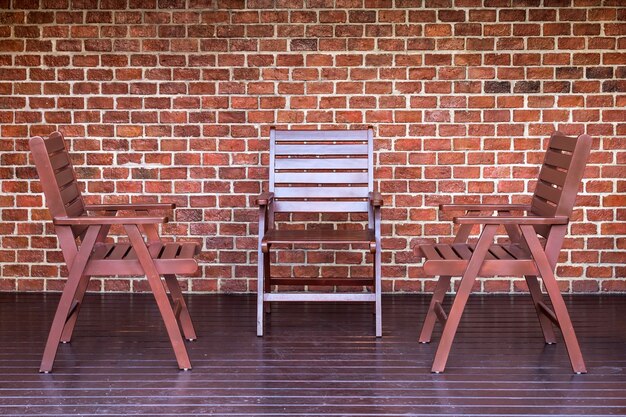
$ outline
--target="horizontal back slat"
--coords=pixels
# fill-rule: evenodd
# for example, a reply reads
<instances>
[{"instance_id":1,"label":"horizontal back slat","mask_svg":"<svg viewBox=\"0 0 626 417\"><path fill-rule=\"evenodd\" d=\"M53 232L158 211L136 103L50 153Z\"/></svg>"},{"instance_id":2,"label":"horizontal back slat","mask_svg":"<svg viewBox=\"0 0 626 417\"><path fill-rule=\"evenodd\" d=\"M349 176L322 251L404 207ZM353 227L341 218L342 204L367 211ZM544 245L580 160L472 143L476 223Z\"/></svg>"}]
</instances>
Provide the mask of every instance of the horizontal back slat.
<instances>
[{"instance_id":1,"label":"horizontal back slat","mask_svg":"<svg viewBox=\"0 0 626 417\"><path fill-rule=\"evenodd\" d=\"M348 212L368 212L368 201L285 201L275 201L274 208L276 212L339 212L343 213Z\"/></svg>"},{"instance_id":2,"label":"horizontal back slat","mask_svg":"<svg viewBox=\"0 0 626 417\"><path fill-rule=\"evenodd\" d=\"M84 205L82 199L83 198L79 198L75 200L69 205L66 208L67 215L71 217L75 216L79 216L83 214L84 212Z\"/></svg>"},{"instance_id":3,"label":"horizontal back slat","mask_svg":"<svg viewBox=\"0 0 626 417\"><path fill-rule=\"evenodd\" d=\"M353 184L362 183L367 184L368 180L368 172L281 172L276 172L274 175L274 180L275 184L283 183L298 184Z\"/></svg>"},{"instance_id":4,"label":"horizontal back slat","mask_svg":"<svg viewBox=\"0 0 626 417\"><path fill-rule=\"evenodd\" d=\"M73 182L65 188L61 190L60 191L61 197L64 204L67 204L71 202L80 196L80 191L76 182Z\"/></svg>"},{"instance_id":5,"label":"horizontal back slat","mask_svg":"<svg viewBox=\"0 0 626 417\"><path fill-rule=\"evenodd\" d=\"M563 169L567 169L569 168L572 156L570 155L559 153L549 149L546 153L545 159L544 163L550 165L558 167Z\"/></svg>"},{"instance_id":6,"label":"horizontal back slat","mask_svg":"<svg viewBox=\"0 0 626 417\"><path fill-rule=\"evenodd\" d=\"M346 169L368 169L368 162L367 158L277 158L275 161L275 169Z\"/></svg>"},{"instance_id":7,"label":"horizontal back slat","mask_svg":"<svg viewBox=\"0 0 626 417\"><path fill-rule=\"evenodd\" d=\"M533 195L532 204L531 202L532 208L532 213L542 216L554 216L556 211L556 207L551 205L537 197Z\"/></svg>"},{"instance_id":8,"label":"horizontal back slat","mask_svg":"<svg viewBox=\"0 0 626 417\"><path fill-rule=\"evenodd\" d=\"M548 166L544 165L541 169L539 176L539 179L543 180L543 181L557 185L561 187L564 185L567 174L566 172L557 170Z\"/></svg>"},{"instance_id":9,"label":"horizontal back slat","mask_svg":"<svg viewBox=\"0 0 626 417\"><path fill-rule=\"evenodd\" d=\"M368 134L367 130L313 130L309 131L305 130L275 130L275 138L277 142L282 141L368 141Z\"/></svg>"},{"instance_id":10,"label":"horizontal back slat","mask_svg":"<svg viewBox=\"0 0 626 417\"><path fill-rule=\"evenodd\" d=\"M552 187L540 181L537 184L535 191L535 195L553 203L558 204L561 196L561 190L557 188Z\"/></svg>"},{"instance_id":11,"label":"horizontal back slat","mask_svg":"<svg viewBox=\"0 0 626 417\"><path fill-rule=\"evenodd\" d=\"M276 186L274 192L276 198L347 198L365 198L368 196L369 190L367 186L361 187L282 187Z\"/></svg>"},{"instance_id":12,"label":"horizontal back slat","mask_svg":"<svg viewBox=\"0 0 626 417\"><path fill-rule=\"evenodd\" d=\"M67 152L61 152L50 156L50 163L52 167L52 169L56 171L64 168L70 165L71 163L69 156Z\"/></svg>"},{"instance_id":13,"label":"horizontal back slat","mask_svg":"<svg viewBox=\"0 0 626 417\"><path fill-rule=\"evenodd\" d=\"M60 151L65 149L65 146L63 138L61 134L57 132L53 132L49 137L49 138L44 141L47 152L50 154Z\"/></svg>"},{"instance_id":14,"label":"horizontal back slat","mask_svg":"<svg viewBox=\"0 0 626 417\"><path fill-rule=\"evenodd\" d=\"M275 155L367 155L368 151L368 147L367 144L321 144L317 145L303 144L279 144L277 143L275 147Z\"/></svg>"},{"instance_id":15,"label":"horizontal back slat","mask_svg":"<svg viewBox=\"0 0 626 417\"><path fill-rule=\"evenodd\" d=\"M572 137L568 137L563 135L554 135L550 140L548 146L549 148L566 151L573 152L576 146L576 138Z\"/></svg>"},{"instance_id":16,"label":"horizontal back slat","mask_svg":"<svg viewBox=\"0 0 626 417\"><path fill-rule=\"evenodd\" d=\"M56 180L59 187L63 187L72 182L75 181L73 170L68 165L68 167L60 171L55 174Z\"/></svg>"}]
</instances>

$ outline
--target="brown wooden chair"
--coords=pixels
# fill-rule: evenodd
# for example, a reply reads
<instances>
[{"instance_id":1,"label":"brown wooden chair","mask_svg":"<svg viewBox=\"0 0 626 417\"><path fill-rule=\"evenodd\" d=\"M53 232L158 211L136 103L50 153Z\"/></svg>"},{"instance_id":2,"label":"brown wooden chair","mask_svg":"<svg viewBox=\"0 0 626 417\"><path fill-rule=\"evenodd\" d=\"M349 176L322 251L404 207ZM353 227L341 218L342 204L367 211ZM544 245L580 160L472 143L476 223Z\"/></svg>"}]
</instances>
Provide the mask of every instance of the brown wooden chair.
<instances>
[{"instance_id":1,"label":"brown wooden chair","mask_svg":"<svg viewBox=\"0 0 626 417\"><path fill-rule=\"evenodd\" d=\"M460 225L453 244L418 245L415 249L417 256L425 258L424 269L427 274L439 277L419 339L422 344L430 342L436 319L444 324L443 331L431 372L443 372L460 319L477 275L484 276L524 276L537 312L546 343L551 344L556 341L551 322L560 327L574 372L585 373L586 369L576 336L567 310L555 278L554 272L591 147L591 139L587 134L574 138L556 132L551 137L532 200L530 205L508 204L477 204L441 205L440 210L466 210L466 216L454 217L453 222ZM453 276L462 276L458 289L449 313L445 312L441 304ZM494 244L494 237L500 224L504 226L510 239L509 244ZM473 225L484 225L476 245L466 243ZM548 307L542 300L542 294L537 277L541 277L552 306ZM484 212L497 212L497 216L480 216ZM513 212L526 212L526 215L514 215ZM545 237L545 242L540 241L538 235Z\"/></svg>"},{"instance_id":2,"label":"brown wooden chair","mask_svg":"<svg viewBox=\"0 0 626 417\"><path fill-rule=\"evenodd\" d=\"M380 229L382 198L373 188L373 130L328 130L324 131L300 130L276 130L272 128L270 132L270 165L269 192L261 194L256 201L259 207L257 335L263 336L264 305L269 313L269 301L366 301L375 303L375 337L382 337L381 296L381 260ZM362 279L346 278L315 278L311 279L272 278L270 267L270 247L275 244L366 244L373 255L373 278ZM274 214L280 212L296 213L300 212L315 213L339 212L344 213L368 213L368 228L361 230L279 230L275 227ZM296 292L272 292L272 285L338 286L342 285L373 286L373 292L300 293Z\"/></svg>"},{"instance_id":3,"label":"brown wooden chair","mask_svg":"<svg viewBox=\"0 0 626 417\"><path fill-rule=\"evenodd\" d=\"M194 256L200 252L197 243L164 243L159 237L157 225L168 221L168 217L154 215L153 211L173 209L175 204L85 205L62 134L55 132L47 139L32 137L29 144L62 251L69 273L49 334L39 372L51 371L60 340L65 343L70 341L90 276L132 275L146 275L162 316L180 368L187 370L191 365L179 327L179 321L185 337L190 340L196 339L196 333L175 274L194 274L198 267ZM128 235L129 243L104 243L111 225L122 225ZM174 302L172 307L160 275L165 277L165 283ZM132 211L132 215L118 217L118 211ZM98 212L103 214L91 215L87 212ZM141 231L148 237L145 242Z\"/></svg>"}]
</instances>

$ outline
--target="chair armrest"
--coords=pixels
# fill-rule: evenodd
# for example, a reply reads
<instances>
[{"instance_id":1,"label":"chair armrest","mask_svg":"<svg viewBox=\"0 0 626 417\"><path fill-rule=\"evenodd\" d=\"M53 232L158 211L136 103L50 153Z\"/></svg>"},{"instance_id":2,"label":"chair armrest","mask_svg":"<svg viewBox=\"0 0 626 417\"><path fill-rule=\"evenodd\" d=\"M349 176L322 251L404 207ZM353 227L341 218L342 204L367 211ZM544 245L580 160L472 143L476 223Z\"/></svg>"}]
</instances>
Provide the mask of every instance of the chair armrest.
<instances>
[{"instance_id":1,"label":"chair armrest","mask_svg":"<svg viewBox=\"0 0 626 417\"><path fill-rule=\"evenodd\" d=\"M255 199L255 203L260 206L272 204L274 197L274 193L272 192L266 192L261 194Z\"/></svg>"},{"instance_id":2,"label":"chair armrest","mask_svg":"<svg viewBox=\"0 0 626 417\"><path fill-rule=\"evenodd\" d=\"M522 204L442 204L438 206L440 211L451 211L455 210L462 211L496 211L500 210L523 211L530 211L530 205Z\"/></svg>"},{"instance_id":3,"label":"chair armrest","mask_svg":"<svg viewBox=\"0 0 626 417\"><path fill-rule=\"evenodd\" d=\"M118 217L110 216L81 216L79 217L55 217L52 222L56 225L85 226L96 225L126 225L133 224L137 225L142 224L153 224L168 223L168 217L148 216L122 216Z\"/></svg>"},{"instance_id":4,"label":"chair armrest","mask_svg":"<svg viewBox=\"0 0 626 417\"><path fill-rule=\"evenodd\" d=\"M368 196L370 204L374 206L375 207L381 207L384 203L382 195L378 192L369 192Z\"/></svg>"},{"instance_id":5,"label":"chair armrest","mask_svg":"<svg viewBox=\"0 0 626 417\"><path fill-rule=\"evenodd\" d=\"M150 204L100 204L86 205L85 208L88 211L106 211L113 210L117 211L122 210L168 210L177 208L175 203L152 203Z\"/></svg>"},{"instance_id":6,"label":"chair armrest","mask_svg":"<svg viewBox=\"0 0 626 417\"><path fill-rule=\"evenodd\" d=\"M567 224L570 219L566 216L543 217L537 216L463 216L459 217L454 217L453 221L457 224L472 224L495 225L560 225Z\"/></svg>"}]
</instances>

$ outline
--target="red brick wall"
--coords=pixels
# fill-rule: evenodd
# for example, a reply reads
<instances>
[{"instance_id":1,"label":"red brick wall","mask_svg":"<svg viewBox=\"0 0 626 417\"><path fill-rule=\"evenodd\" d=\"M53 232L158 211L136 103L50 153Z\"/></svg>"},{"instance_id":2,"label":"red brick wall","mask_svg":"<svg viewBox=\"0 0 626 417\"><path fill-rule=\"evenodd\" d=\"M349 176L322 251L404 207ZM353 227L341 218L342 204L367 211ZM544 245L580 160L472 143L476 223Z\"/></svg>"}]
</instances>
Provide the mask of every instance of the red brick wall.
<instances>
[{"instance_id":1,"label":"red brick wall","mask_svg":"<svg viewBox=\"0 0 626 417\"><path fill-rule=\"evenodd\" d=\"M433 288L411 253L411 246L422 239L450 238L451 222L440 222L435 205L446 202L528 201L547 136L555 127L570 134L589 133L595 138L594 151L558 270L563 290L576 292L625 291L626 181L626 110L626 10L621 0L33 0L0 0L0 246L0 290L58 290L65 274L27 150L27 138L60 130L66 134L91 202L156 200L178 202L175 220L163 232L204 242L202 275L185 281L191 291L255 291L256 210L250 203L267 179L268 126L358 127L370 124L375 128L378 184L385 195L383 272L386 291L421 291ZM280 274L365 274L363 253L313 251L285 253ZM144 289L141 280L106 279L93 282L93 290L120 291ZM524 287L519 278L481 281L483 291L515 291ZM298 266L307 258L309 267Z\"/></svg>"}]
</instances>

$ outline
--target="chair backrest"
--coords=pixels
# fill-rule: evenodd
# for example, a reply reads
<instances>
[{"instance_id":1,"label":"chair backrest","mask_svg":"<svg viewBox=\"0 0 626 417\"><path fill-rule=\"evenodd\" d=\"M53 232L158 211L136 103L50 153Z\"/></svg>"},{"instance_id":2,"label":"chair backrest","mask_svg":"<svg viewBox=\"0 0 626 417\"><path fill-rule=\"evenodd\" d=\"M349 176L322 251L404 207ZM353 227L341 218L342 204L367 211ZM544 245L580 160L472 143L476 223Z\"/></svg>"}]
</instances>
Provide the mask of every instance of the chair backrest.
<instances>
[{"instance_id":1,"label":"chair backrest","mask_svg":"<svg viewBox=\"0 0 626 417\"><path fill-rule=\"evenodd\" d=\"M30 139L29 144L33 158L51 216L56 217L63 216L74 217L82 215L85 211L85 206L69 154L65 146L63 135L59 132L54 132L46 139L37 136ZM74 237L78 236L84 231L84 227L73 228Z\"/></svg>"},{"instance_id":2,"label":"chair backrest","mask_svg":"<svg viewBox=\"0 0 626 417\"><path fill-rule=\"evenodd\" d=\"M589 135L584 134L577 137L569 137L558 131L551 135L543 164L540 170L538 179L531 203L531 213L542 216L565 216L570 217L572 212L590 152L592 139ZM551 228L546 226L535 227L538 233L546 238L550 232Z\"/></svg>"},{"instance_id":3,"label":"chair backrest","mask_svg":"<svg viewBox=\"0 0 626 417\"><path fill-rule=\"evenodd\" d=\"M368 212L368 193L373 191L373 129L357 130L276 130L272 128L270 134L270 181L269 190L275 194L274 212Z\"/></svg>"}]
</instances>

